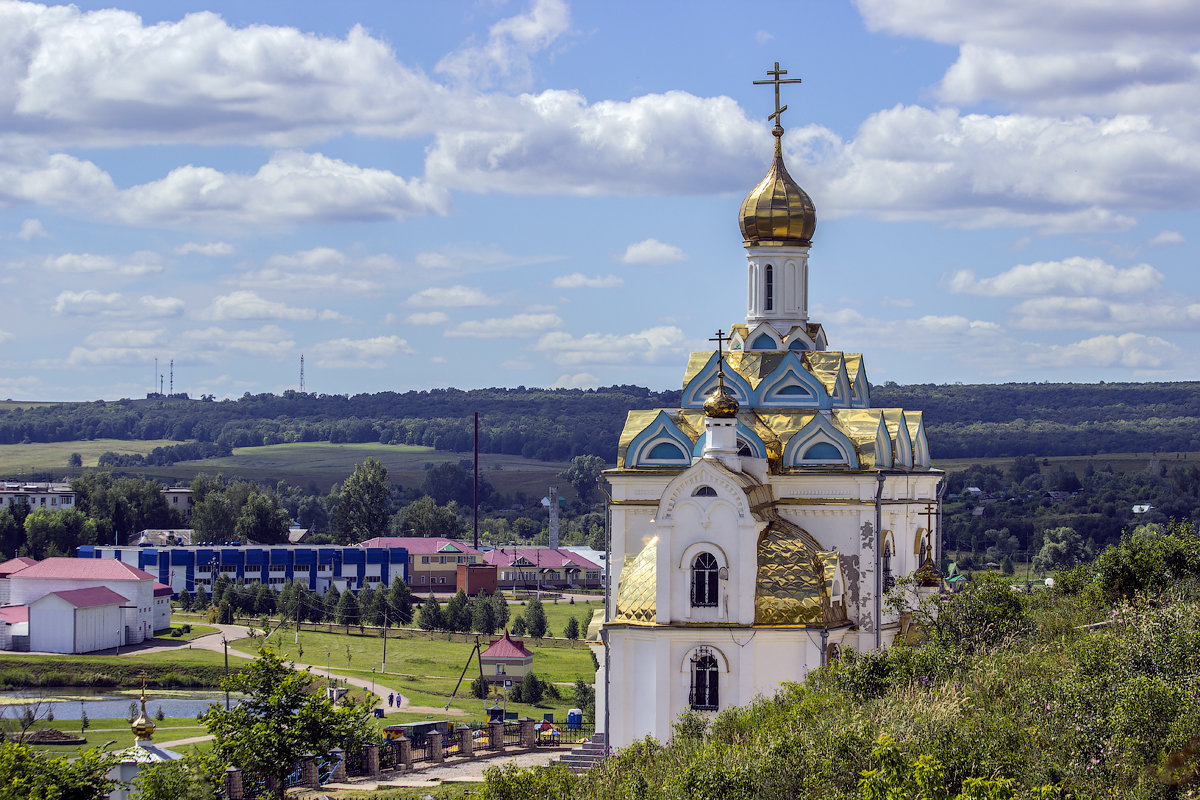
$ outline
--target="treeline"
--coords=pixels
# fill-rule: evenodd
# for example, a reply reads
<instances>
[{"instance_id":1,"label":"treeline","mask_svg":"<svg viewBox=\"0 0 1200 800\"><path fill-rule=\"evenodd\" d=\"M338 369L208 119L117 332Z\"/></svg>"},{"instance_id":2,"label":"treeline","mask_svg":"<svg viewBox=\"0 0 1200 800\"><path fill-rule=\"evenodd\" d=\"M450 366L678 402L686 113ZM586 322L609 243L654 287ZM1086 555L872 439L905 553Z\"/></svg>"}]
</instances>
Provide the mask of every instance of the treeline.
<instances>
[{"instance_id":1,"label":"treeline","mask_svg":"<svg viewBox=\"0 0 1200 800\"><path fill-rule=\"evenodd\" d=\"M614 386L591 390L520 388L511 389L437 390L345 396L290 392L252 395L220 402L160 398L46 405L0 411L0 444L98 439L169 439L207 444L215 449L198 451L195 458L224 454L229 448L296 442L373 442L427 446L446 451L467 452L473 447L473 412L480 413L480 451L522 456L547 461L564 461L579 455L594 455L614 464L620 432L629 410L679 406L680 391L655 392L637 386ZM901 386L893 383L872 387L872 403L877 406L923 410L933 458L1081 455L1101 453L1200 450L1200 382L1160 383L921 385ZM170 463L188 456L169 447L144 457L131 456L129 466Z\"/></svg>"},{"instance_id":2,"label":"treeline","mask_svg":"<svg viewBox=\"0 0 1200 800\"><path fill-rule=\"evenodd\" d=\"M564 461L578 455L596 455L615 462L617 442L628 409L678 406L680 392L654 392L637 386L615 386L598 389L527 389L523 386L512 389L495 388L474 390L440 389L402 393L386 392L348 396L291 392L253 395L221 402L160 399L56 404L0 411L0 443L49 442L109 438L127 440L167 439L215 443L223 448L320 441L359 443L370 442L427 446L446 451L467 452L473 448L473 413L480 413L480 451L522 456L547 461Z\"/></svg>"},{"instance_id":3,"label":"treeline","mask_svg":"<svg viewBox=\"0 0 1200 800\"><path fill-rule=\"evenodd\" d=\"M98 467L108 467L170 466L180 461L198 460L208 458L226 457L232 454L232 448L224 444L213 442L188 442L180 444L156 447L146 454L120 454L110 451L103 452L98 460Z\"/></svg>"},{"instance_id":4,"label":"treeline","mask_svg":"<svg viewBox=\"0 0 1200 800\"><path fill-rule=\"evenodd\" d=\"M1051 568L1064 567L1093 557L1106 545L1118 541L1123 531L1145 524L1165 525L1174 519L1200 525L1200 466L1179 464L1169 457L1148 459L1145 470L1117 473L1099 457L1079 473L1061 466L1052 467L1033 457L1018 457L1003 470L991 465L975 465L947 476L948 502L945 507L944 552L956 554L962 568L982 567L986 562L1002 563L1007 559L1022 568L1029 558L1037 569L1037 556L1051 543L1060 554L1047 562ZM968 487L980 490L979 496L966 491Z\"/></svg>"}]
</instances>

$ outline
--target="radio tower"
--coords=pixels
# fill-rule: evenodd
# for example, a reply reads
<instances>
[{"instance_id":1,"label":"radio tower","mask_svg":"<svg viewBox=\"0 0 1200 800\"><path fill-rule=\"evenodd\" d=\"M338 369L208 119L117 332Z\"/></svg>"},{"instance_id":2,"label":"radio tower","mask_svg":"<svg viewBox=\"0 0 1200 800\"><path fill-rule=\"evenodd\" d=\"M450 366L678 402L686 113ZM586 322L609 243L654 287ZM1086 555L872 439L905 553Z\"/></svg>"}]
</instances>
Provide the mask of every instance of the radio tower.
<instances>
[{"instance_id":1,"label":"radio tower","mask_svg":"<svg viewBox=\"0 0 1200 800\"><path fill-rule=\"evenodd\" d=\"M300 369L299 390L301 394L305 393L304 359L304 355L301 353L300 362Z\"/></svg>"},{"instance_id":2,"label":"radio tower","mask_svg":"<svg viewBox=\"0 0 1200 800\"><path fill-rule=\"evenodd\" d=\"M173 389L173 357L170 361L169 372L169 394L172 395L174 394Z\"/></svg>"}]
</instances>

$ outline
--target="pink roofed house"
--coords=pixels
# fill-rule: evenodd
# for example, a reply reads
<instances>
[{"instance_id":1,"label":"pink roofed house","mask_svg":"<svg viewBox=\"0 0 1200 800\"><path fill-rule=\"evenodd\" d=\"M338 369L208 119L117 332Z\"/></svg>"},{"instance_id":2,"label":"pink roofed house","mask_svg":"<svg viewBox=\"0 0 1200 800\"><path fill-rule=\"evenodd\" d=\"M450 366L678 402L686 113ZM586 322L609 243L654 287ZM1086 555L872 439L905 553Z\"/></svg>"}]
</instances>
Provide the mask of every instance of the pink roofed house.
<instances>
[{"instance_id":1,"label":"pink roofed house","mask_svg":"<svg viewBox=\"0 0 1200 800\"><path fill-rule=\"evenodd\" d=\"M500 639L493 640L488 648L480 653L481 668L485 679L491 683L503 683L507 680L519 683L531 669L534 654L523 645L522 641L512 638L506 630Z\"/></svg>"}]
</instances>

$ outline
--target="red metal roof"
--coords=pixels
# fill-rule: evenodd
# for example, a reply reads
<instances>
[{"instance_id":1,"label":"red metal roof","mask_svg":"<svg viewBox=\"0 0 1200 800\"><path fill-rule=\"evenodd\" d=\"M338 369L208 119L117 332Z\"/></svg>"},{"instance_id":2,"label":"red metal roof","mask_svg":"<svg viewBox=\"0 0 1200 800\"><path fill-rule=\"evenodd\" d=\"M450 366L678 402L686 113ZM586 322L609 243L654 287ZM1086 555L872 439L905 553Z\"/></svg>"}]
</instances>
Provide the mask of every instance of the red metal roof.
<instances>
[{"instance_id":1,"label":"red metal roof","mask_svg":"<svg viewBox=\"0 0 1200 800\"><path fill-rule=\"evenodd\" d=\"M397 547L406 548L410 554L421 555L459 555L480 554L480 551L461 541L435 537L377 537L360 543L358 547L371 548L390 548Z\"/></svg>"},{"instance_id":2,"label":"red metal roof","mask_svg":"<svg viewBox=\"0 0 1200 800\"><path fill-rule=\"evenodd\" d=\"M558 568L574 566L584 570L601 570L600 566L575 553L561 549L555 550L547 547L531 548L508 548L493 549L484 554L484 562L503 567L513 566L514 562L524 559L528 566L536 568Z\"/></svg>"},{"instance_id":3,"label":"red metal roof","mask_svg":"<svg viewBox=\"0 0 1200 800\"><path fill-rule=\"evenodd\" d=\"M170 586L160 583L156 581L153 585L153 592L155 597L170 596L175 594Z\"/></svg>"},{"instance_id":4,"label":"red metal roof","mask_svg":"<svg viewBox=\"0 0 1200 800\"><path fill-rule=\"evenodd\" d=\"M512 639L506 629L502 638L491 642L490 646L480 654L480 658L501 659L529 659L533 658L533 653L526 648L521 641Z\"/></svg>"},{"instance_id":5,"label":"red metal roof","mask_svg":"<svg viewBox=\"0 0 1200 800\"><path fill-rule=\"evenodd\" d=\"M135 580L153 580L154 576L149 573L112 558L80 558L52 557L27 567L12 575L13 577L43 579Z\"/></svg>"},{"instance_id":6,"label":"red metal roof","mask_svg":"<svg viewBox=\"0 0 1200 800\"><path fill-rule=\"evenodd\" d=\"M28 621L28 606L14 606L0 607L0 620L9 624L14 624Z\"/></svg>"},{"instance_id":7,"label":"red metal roof","mask_svg":"<svg viewBox=\"0 0 1200 800\"><path fill-rule=\"evenodd\" d=\"M0 564L0 578L6 577L38 562L36 560L28 557L17 557L4 562Z\"/></svg>"},{"instance_id":8,"label":"red metal roof","mask_svg":"<svg viewBox=\"0 0 1200 800\"><path fill-rule=\"evenodd\" d=\"M85 589L67 590L50 593L51 595L59 597L77 608L86 608L128 603L127 598L106 587L94 587ZM35 603L44 598L39 598Z\"/></svg>"}]
</instances>

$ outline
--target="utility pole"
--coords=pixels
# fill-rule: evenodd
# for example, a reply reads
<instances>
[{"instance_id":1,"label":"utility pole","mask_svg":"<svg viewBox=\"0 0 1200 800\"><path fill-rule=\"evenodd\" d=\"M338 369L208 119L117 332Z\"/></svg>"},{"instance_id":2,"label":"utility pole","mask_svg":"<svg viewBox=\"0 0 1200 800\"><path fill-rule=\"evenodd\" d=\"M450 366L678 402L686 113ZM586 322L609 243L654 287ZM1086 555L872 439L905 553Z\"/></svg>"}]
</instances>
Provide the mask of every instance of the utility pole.
<instances>
[{"instance_id":1,"label":"utility pole","mask_svg":"<svg viewBox=\"0 0 1200 800\"><path fill-rule=\"evenodd\" d=\"M228 685L229 670L228 657L228 643L223 633L222 635L222 639L224 650L224 664L225 678L226 685ZM227 713L230 709L230 698L228 688L225 691L225 704Z\"/></svg>"},{"instance_id":2,"label":"utility pole","mask_svg":"<svg viewBox=\"0 0 1200 800\"><path fill-rule=\"evenodd\" d=\"M384 637L383 644L383 652L381 672L382 674L386 674L386 668L388 629L388 613L389 609L387 605L387 599L385 599L385 619L383 633Z\"/></svg>"}]
</instances>

